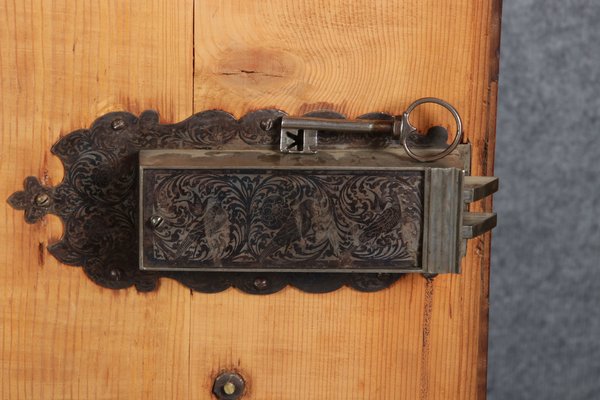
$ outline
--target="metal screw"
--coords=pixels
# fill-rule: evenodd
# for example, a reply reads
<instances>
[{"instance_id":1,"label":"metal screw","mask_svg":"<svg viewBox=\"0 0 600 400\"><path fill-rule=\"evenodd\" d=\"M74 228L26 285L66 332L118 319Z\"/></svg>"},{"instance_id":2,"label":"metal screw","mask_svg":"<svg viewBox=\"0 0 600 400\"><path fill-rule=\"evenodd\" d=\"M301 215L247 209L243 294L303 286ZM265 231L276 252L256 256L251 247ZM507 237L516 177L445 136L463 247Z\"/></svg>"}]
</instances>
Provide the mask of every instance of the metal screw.
<instances>
[{"instance_id":1,"label":"metal screw","mask_svg":"<svg viewBox=\"0 0 600 400\"><path fill-rule=\"evenodd\" d=\"M152 228L157 228L162 224L163 220L162 216L154 215L150 217L149 221Z\"/></svg>"},{"instance_id":2,"label":"metal screw","mask_svg":"<svg viewBox=\"0 0 600 400\"><path fill-rule=\"evenodd\" d=\"M38 194L35 198L35 201L36 205L41 206L45 206L49 205L50 201L50 199L49 195L45 193L40 193L42 194Z\"/></svg>"},{"instance_id":3,"label":"metal screw","mask_svg":"<svg viewBox=\"0 0 600 400\"><path fill-rule=\"evenodd\" d=\"M257 277L254 281L254 287L259 290L265 290L268 286L268 280L265 278L261 277Z\"/></svg>"},{"instance_id":4,"label":"metal screw","mask_svg":"<svg viewBox=\"0 0 600 400\"><path fill-rule=\"evenodd\" d=\"M125 128L126 124L124 120L120 118L116 118L118 119L113 120L111 124L113 130L120 130L124 128Z\"/></svg>"}]
</instances>

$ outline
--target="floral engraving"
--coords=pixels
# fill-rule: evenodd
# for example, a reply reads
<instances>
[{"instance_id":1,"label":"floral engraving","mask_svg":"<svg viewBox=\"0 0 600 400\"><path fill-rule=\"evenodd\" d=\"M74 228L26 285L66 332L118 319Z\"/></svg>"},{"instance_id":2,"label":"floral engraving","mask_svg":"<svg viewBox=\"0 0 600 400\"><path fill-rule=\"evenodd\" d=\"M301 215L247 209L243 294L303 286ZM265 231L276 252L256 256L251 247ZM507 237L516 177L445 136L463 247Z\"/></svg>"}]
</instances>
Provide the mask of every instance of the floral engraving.
<instances>
[{"instance_id":1,"label":"floral engraving","mask_svg":"<svg viewBox=\"0 0 600 400\"><path fill-rule=\"evenodd\" d=\"M217 292L233 286L250 293L268 294L281 289L289 284L310 292L326 292L347 285L359 290L370 291L385 288L399 278L399 274L319 274L315 277L309 273L240 273L154 272L140 270L138 265L137 202L136 198L138 155L140 149L249 149L253 148L276 149L278 142L277 123L265 125L263 121L277 121L284 113L277 110L260 110L250 113L238 120L226 112L211 110L196 114L181 122L173 124L160 124L157 112L147 110L138 116L124 112L109 113L96 120L89 129L77 130L61 138L50 150L62 160L65 171L63 182L53 187L45 187L33 176L25 180L24 190L16 192L7 199L14 208L25 211L25 222L35 223L48 214L58 215L64 223L64 233L61 239L49 246L50 253L65 264L81 266L88 277L100 285L115 289L134 286L141 291L155 290L160 277L172 278L197 291ZM182 231L173 240L179 239L186 243L186 234L190 243L176 248L156 248L156 254L165 257L187 257L210 260L225 259L233 255L243 235L251 235L224 215L242 207L214 193L202 200L194 199L195 208L181 204L182 209L173 209L174 217L185 214L189 218L198 218L198 213L208 214L194 225L194 230ZM249 254L256 255L272 247L266 258L287 258L297 247L294 232L275 236L274 231L283 229L288 206L291 213L296 206L287 199L282 203L266 191L251 198L263 207L259 217L270 234L256 240ZM305 205L305 212L314 212L319 228L311 227L316 241L333 243L340 240L348 246L348 238L341 239L332 227L336 225L324 210L332 206L328 197L322 197L317 203ZM323 147L384 147L390 144L380 139L353 135L324 135ZM373 241L363 244L353 244L347 249L355 260L365 256L375 247ZM368 207L359 204L347 210L350 214L363 212L362 218L375 217L366 211ZM394 234L407 236L403 231L410 231L411 239L419 235L413 228L405 224ZM327 252L332 257L340 257L340 246L332 246ZM206 238L205 248L193 241L196 234ZM356 222L355 235L365 230L365 222ZM408 254L417 247L405 241ZM325 116L335 117L340 115L326 112ZM301 228L298 232L302 236L306 232Z\"/></svg>"},{"instance_id":2,"label":"floral engraving","mask_svg":"<svg viewBox=\"0 0 600 400\"><path fill-rule=\"evenodd\" d=\"M152 170L144 172L144 198L153 203L145 206L145 219L156 214L164 220L157 228L144 230L145 255L150 263L169 265L199 267L203 265L223 267L238 266L325 268L400 268L418 268L420 256L423 180L422 172L416 171L397 172L287 171L285 175L258 171L250 173L246 170L211 171L201 170Z\"/></svg>"}]
</instances>

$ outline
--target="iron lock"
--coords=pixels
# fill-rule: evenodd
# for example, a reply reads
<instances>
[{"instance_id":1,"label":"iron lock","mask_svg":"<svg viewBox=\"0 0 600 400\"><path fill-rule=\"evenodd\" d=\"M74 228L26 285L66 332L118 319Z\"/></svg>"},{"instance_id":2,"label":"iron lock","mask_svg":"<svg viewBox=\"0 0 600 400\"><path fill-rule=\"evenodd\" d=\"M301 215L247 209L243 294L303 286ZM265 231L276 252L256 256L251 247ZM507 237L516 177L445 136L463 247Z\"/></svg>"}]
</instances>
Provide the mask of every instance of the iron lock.
<instances>
[{"instance_id":1,"label":"iron lock","mask_svg":"<svg viewBox=\"0 0 600 400\"><path fill-rule=\"evenodd\" d=\"M257 110L238 120L223 111L203 111L178 124L159 124L156 112L143 112L139 117L126 113L110 113L98 119L89 130L78 130L62 138L52 149L65 165L65 180L55 187L42 186L36 178L28 177L24 191L14 193L8 200L16 208L25 210L26 221L32 223L49 213L60 216L65 226L64 238L48 247L50 252L64 263L82 266L90 278L104 287L121 288L134 285L141 291L154 290L160 276L176 279L195 290L215 293L233 286L250 293L269 294L290 284L308 292L326 292L347 285L361 291L375 291L387 287L405 273L458 273L468 239L492 229L496 223L496 214L469 212L469 204L497 191L497 177L470 177L470 145L461 143L462 121L454 108L440 99L425 98L415 102L399 117L374 112L350 121L333 112L319 112L293 118L278 110ZM449 146L447 130L437 127L422 136L410 122L410 112L428 101L446 107L455 118L457 130Z\"/></svg>"}]
</instances>

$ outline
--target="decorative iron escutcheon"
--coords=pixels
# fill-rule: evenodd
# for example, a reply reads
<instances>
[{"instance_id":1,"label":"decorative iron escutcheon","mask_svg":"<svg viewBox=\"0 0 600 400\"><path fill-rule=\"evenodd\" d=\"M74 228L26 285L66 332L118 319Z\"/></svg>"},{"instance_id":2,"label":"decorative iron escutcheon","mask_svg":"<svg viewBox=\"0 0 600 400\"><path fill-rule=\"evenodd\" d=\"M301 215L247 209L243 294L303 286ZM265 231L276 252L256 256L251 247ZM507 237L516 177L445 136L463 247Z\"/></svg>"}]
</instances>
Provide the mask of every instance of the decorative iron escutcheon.
<instances>
[{"instance_id":1,"label":"decorative iron escutcheon","mask_svg":"<svg viewBox=\"0 0 600 400\"><path fill-rule=\"evenodd\" d=\"M278 110L257 110L238 120L223 111L205 111L177 124L161 125L155 112L144 112L139 118L127 113L110 113L98 119L89 130L78 130L62 138L51 150L62 159L65 169L64 181L52 188L29 176L24 191L14 193L8 201L16 208L25 210L25 220L31 224L51 212L64 221L65 233L60 241L49 246L49 251L63 263L82 266L88 276L102 286L116 289L134 285L141 291L155 290L159 277L170 277L199 292L218 292L232 286L249 293L270 294L290 284L307 292L327 292L346 285L362 291L376 291L387 287L405 273L418 272L430 276L442 273L458 273L467 240L496 226L495 213L470 213L467 205L497 191L498 181L495 177L470 177L470 145L459 144L463 126L455 109L438 99L417 100L400 118L374 112L352 121L332 112L320 112L293 118ZM419 135L409 121L409 114L416 106L431 101L448 108L456 120L457 130L451 145L446 145L448 135L444 128L431 129L427 135Z\"/></svg>"}]
</instances>

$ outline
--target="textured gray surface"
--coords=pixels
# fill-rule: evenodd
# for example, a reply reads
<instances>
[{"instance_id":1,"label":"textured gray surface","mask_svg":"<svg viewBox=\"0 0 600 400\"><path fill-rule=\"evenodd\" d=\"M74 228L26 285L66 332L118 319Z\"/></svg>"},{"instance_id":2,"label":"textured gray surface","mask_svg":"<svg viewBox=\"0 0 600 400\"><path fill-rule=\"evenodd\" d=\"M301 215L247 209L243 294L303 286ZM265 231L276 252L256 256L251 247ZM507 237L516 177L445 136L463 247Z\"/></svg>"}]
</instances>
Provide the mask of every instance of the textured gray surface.
<instances>
[{"instance_id":1,"label":"textured gray surface","mask_svg":"<svg viewBox=\"0 0 600 400\"><path fill-rule=\"evenodd\" d=\"M600 399L600 129L600 0L505 0L503 10L499 107L497 134L496 175L501 178L501 190L495 197L495 208L499 215L499 224L493 235L488 393L491 400L510 399Z\"/></svg>"}]
</instances>

